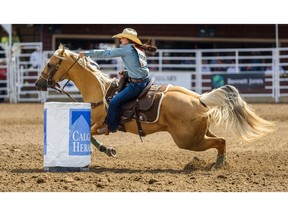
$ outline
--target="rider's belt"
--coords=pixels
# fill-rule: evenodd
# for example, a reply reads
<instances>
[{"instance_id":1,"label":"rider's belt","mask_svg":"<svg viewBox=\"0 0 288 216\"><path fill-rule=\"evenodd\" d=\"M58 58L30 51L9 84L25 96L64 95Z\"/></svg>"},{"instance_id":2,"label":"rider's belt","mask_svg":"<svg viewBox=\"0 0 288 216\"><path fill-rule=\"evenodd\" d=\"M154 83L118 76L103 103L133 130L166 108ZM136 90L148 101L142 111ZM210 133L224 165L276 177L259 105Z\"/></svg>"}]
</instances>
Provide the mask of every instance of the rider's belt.
<instances>
[{"instance_id":1,"label":"rider's belt","mask_svg":"<svg viewBox=\"0 0 288 216\"><path fill-rule=\"evenodd\" d=\"M146 78L139 79L129 78L128 80L131 82L136 82L140 83L148 80L150 78L148 77L144 77Z\"/></svg>"}]
</instances>

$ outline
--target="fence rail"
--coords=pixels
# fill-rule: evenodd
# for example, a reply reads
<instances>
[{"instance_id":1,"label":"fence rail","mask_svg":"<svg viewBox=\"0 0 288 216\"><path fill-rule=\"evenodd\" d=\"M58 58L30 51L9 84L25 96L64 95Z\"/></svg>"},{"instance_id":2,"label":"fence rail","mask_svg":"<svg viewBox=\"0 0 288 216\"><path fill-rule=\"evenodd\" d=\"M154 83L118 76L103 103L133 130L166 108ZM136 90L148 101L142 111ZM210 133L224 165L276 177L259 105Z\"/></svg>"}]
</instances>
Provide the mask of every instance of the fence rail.
<instances>
[{"instance_id":1,"label":"fence rail","mask_svg":"<svg viewBox=\"0 0 288 216\"><path fill-rule=\"evenodd\" d=\"M242 96L253 99L265 98L270 101L275 102L287 101L288 95L288 48L264 48L260 49L228 49L178 50L158 50L156 55L148 58L148 66L150 70L150 76L155 78L155 84L164 84L169 83L182 86L201 94L214 88L226 84L235 84ZM40 74L45 64L54 51L42 51L42 43L15 43L12 48L12 53L11 55L7 44L0 44L2 48L0 51L0 101L5 101L14 103L21 102L42 102L54 100L65 100L67 95L61 95L53 90L49 90L46 92L40 92L35 89L34 84L37 78ZM93 59L101 66L101 71L112 76L117 76L118 71L122 70L124 66L120 58L113 59ZM82 97L74 84L70 83L65 89L74 97L80 101ZM252 82L248 84L243 82Z\"/></svg>"}]
</instances>

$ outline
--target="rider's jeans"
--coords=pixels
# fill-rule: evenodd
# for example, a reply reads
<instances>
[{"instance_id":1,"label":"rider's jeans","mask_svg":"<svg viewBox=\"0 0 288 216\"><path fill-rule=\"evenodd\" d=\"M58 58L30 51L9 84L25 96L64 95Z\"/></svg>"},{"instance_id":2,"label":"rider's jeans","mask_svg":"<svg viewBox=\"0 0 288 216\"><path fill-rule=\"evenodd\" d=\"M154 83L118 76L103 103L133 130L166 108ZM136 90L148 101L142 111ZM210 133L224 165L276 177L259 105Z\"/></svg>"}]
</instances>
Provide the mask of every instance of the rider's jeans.
<instances>
[{"instance_id":1,"label":"rider's jeans","mask_svg":"<svg viewBox=\"0 0 288 216\"><path fill-rule=\"evenodd\" d=\"M107 122L109 131L114 131L118 128L118 124L120 119L120 113L122 104L123 105L130 100L138 96L147 85L149 83L149 79L145 80L147 81L141 82L129 82L127 86L120 92L110 100L107 118Z\"/></svg>"}]
</instances>

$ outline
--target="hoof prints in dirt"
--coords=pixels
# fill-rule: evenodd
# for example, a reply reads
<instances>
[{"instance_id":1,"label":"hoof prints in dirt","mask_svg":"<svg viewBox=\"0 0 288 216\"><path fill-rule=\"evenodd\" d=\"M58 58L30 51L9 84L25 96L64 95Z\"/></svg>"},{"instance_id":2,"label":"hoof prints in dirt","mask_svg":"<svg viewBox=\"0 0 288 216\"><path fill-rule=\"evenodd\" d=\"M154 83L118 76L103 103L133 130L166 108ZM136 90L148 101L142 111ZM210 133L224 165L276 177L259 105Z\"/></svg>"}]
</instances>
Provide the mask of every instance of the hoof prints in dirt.
<instances>
[{"instance_id":1,"label":"hoof prints in dirt","mask_svg":"<svg viewBox=\"0 0 288 216\"><path fill-rule=\"evenodd\" d=\"M113 144L119 153L117 158L111 158L104 155L93 147L91 164L89 172L54 173L44 172L43 167L43 104L31 104L0 104L0 122L6 122L0 125L0 191L23 192L67 192L71 191L78 192L120 192L124 191L143 192L151 191L160 192L164 191L177 192L196 192L200 191L209 192L221 192L225 191L234 192L288 192L288 144L287 140L288 122L288 104L254 104L253 108L264 118L268 120L282 119L277 124L277 130L272 134L252 143L240 145L239 140L227 131L221 128L212 131L226 138L227 148L227 160L224 166L214 171L209 170L216 159L218 153L213 150L202 152L185 151L177 147L168 133L163 132L153 134L143 138L145 143L140 142L138 136L127 133L117 133L99 138L103 144L109 145Z\"/></svg>"}]
</instances>

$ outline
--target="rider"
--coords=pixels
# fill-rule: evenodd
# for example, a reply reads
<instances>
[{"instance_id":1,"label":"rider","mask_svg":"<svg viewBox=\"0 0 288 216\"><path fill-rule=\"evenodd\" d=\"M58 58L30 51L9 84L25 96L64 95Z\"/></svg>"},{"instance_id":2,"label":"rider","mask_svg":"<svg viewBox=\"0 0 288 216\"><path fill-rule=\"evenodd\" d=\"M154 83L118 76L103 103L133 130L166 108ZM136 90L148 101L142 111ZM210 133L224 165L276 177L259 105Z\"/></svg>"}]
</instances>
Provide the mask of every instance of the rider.
<instances>
[{"instance_id":1,"label":"rider","mask_svg":"<svg viewBox=\"0 0 288 216\"><path fill-rule=\"evenodd\" d=\"M116 132L117 130L120 117L121 106L130 100L138 96L142 91L149 83L150 80L148 75L149 71L147 65L147 61L146 54L150 55L156 52L157 48L153 46L147 44L143 44L137 36L137 32L131 28L125 28L122 33L117 34L112 37L115 38L120 38L121 46L120 48L111 49L105 50L95 50L83 51L79 53L80 57L87 56L101 58L106 58L121 57L124 63L126 68L124 73L119 73L121 78L124 76L128 76L129 83L126 87L110 100L107 117L106 118L106 123L103 128L98 129L97 132L99 134L104 134L108 135L110 131L111 132Z\"/></svg>"}]
</instances>

